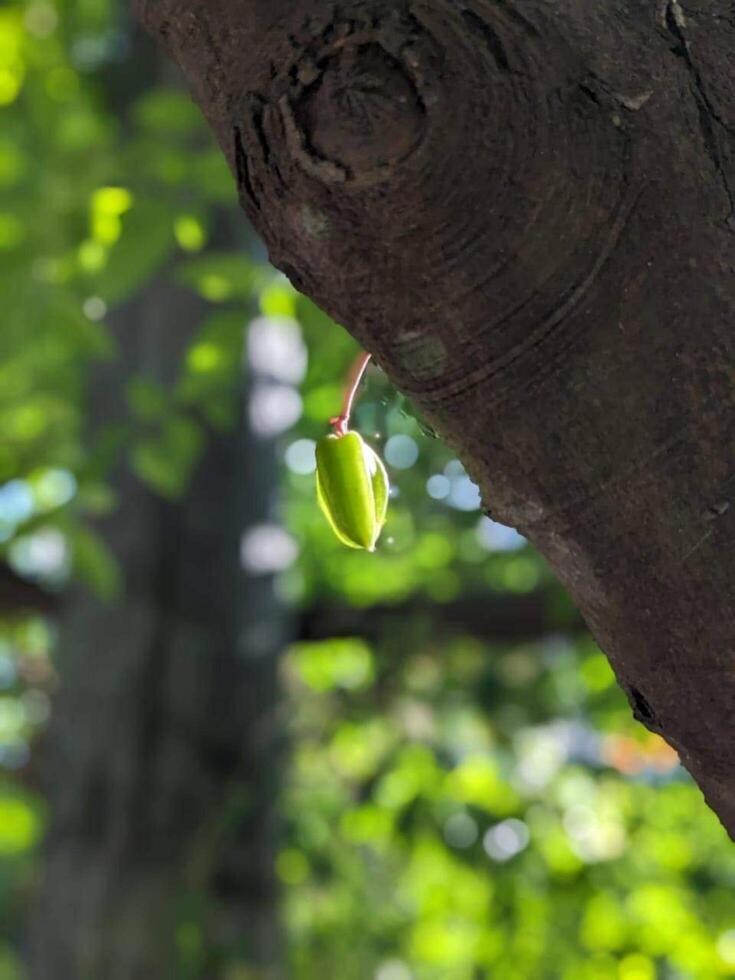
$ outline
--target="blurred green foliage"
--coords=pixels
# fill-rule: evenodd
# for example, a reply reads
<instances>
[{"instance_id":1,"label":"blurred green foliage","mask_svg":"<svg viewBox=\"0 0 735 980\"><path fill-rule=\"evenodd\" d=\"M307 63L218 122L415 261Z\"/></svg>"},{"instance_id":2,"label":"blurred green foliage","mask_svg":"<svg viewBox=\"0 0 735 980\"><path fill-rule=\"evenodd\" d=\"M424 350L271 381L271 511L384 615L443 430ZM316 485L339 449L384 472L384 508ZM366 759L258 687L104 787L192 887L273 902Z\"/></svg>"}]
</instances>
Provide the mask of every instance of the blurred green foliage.
<instances>
[{"instance_id":1,"label":"blurred green foliage","mask_svg":"<svg viewBox=\"0 0 735 980\"><path fill-rule=\"evenodd\" d=\"M278 857L291 976L300 980L473 980L492 976L506 980L702 980L735 975L735 857L725 835L665 745L636 726L604 658L583 631L569 626L570 602L523 540L483 516L475 487L450 449L431 436L376 370L369 373L354 423L387 460L394 489L386 530L375 556L340 547L318 512L314 495L313 447L340 404L342 381L356 344L250 250L224 250L211 239L223 210L236 208L232 179L188 98L178 87L155 81L155 67L130 58L131 35L124 5L108 0L14 0L0 9L0 289L3 299L0 371L0 553L10 569L54 591L82 579L107 602L120 595L125 576L90 521L116 508L115 462L126 458L141 481L172 501L184 495L209 433L233 425L244 338L251 358L271 363L292 416L267 416L281 437L283 519L295 546L283 564L277 586L295 608L349 607L368 624L377 604L406 608L403 617L345 636L294 644L282 662L292 758L282 800L285 829ZM12 615L0 630L0 964L0 980L21 977L20 938L45 817L43 801L23 784L33 763L33 746L47 719L53 683L54 617ZM89 416L88 387L97 370L122 356L110 319L154 280L178 284L204 303L202 321L168 383L136 374L124 378L124 408L114 424L96 430ZM458 597L536 596L546 615L547 629L523 642L478 637L448 624L446 610ZM180 943L188 977L199 977L199 934L193 923L181 922ZM248 977L247 964L232 961L229 978Z\"/></svg>"}]
</instances>

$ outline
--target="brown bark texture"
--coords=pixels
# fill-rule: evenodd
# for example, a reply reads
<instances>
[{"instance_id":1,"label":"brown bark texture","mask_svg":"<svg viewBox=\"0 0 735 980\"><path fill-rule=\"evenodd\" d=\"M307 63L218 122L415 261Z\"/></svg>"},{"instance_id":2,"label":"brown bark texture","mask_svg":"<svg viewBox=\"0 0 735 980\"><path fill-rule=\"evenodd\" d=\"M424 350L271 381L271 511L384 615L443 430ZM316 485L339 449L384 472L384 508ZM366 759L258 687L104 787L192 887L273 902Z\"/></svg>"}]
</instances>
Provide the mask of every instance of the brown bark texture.
<instances>
[{"instance_id":1,"label":"brown bark texture","mask_svg":"<svg viewBox=\"0 0 735 980\"><path fill-rule=\"evenodd\" d=\"M732 67L735 14L730 0L208 0L138 0L138 15L176 59L232 166L243 207L267 244L272 262L355 336L461 456L494 517L521 530L548 559L608 655L638 719L673 744L730 834L735 834L735 623L733 612L735 557L734 227L735 84Z\"/></svg>"}]
</instances>

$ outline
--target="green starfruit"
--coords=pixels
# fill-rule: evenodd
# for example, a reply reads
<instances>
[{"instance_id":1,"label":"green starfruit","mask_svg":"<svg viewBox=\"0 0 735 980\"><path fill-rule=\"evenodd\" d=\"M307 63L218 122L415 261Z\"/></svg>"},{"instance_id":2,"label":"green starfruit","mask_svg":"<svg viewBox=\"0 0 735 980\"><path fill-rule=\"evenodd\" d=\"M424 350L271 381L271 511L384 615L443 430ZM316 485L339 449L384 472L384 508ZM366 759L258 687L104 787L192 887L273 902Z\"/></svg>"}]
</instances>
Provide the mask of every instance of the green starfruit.
<instances>
[{"instance_id":1,"label":"green starfruit","mask_svg":"<svg viewBox=\"0 0 735 980\"><path fill-rule=\"evenodd\" d=\"M349 431L344 434L329 434L320 440L316 448L316 481L318 502L336 536L348 547L373 551L385 522L389 492L389 483L384 465L372 448L368 446L357 432Z\"/></svg>"}]
</instances>

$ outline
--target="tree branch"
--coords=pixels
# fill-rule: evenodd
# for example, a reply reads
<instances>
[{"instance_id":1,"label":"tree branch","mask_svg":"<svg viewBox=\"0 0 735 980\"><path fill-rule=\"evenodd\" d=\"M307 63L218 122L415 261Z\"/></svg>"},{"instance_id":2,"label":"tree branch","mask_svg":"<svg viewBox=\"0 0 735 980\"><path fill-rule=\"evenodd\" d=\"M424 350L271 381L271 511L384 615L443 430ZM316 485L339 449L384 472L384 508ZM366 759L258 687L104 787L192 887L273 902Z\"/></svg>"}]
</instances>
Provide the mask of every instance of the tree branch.
<instances>
[{"instance_id":1,"label":"tree branch","mask_svg":"<svg viewBox=\"0 0 735 980\"><path fill-rule=\"evenodd\" d=\"M735 833L735 725L734 618L735 364L732 206L735 94L730 58L735 33L725 0L714 0L690 18L676 0L652 4L615 4L606 0L261 0L141 0L140 15L177 58L235 173L242 204L268 246L272 261L355 336L459 454L494 512L533 541L565 583L611 661L639 719L674 745L729 831Z\"/></svg>"},{"instance_id":2,"label":"tree branch","mask_svg":"<svg viewBox=\"0 0 735 980\"><path fill-rule=\"evenodd\" d=\"M445 603L432 603L416 600L401 604L372 606L364 610L352 607L331 605L317 605L303 609L297 627L297 637L302 640L320 640L338 636L359 636L374 640L386 634L399 634L411 622L429 623L432 633L446 635L447 631L468 634L496 643L509 643L541 638L553 631L578 632L584 627L581 618L574 611L561 616L552 612L545 595L541 592L518 596L506 595L500 596L472 595Z\"/></svg>"}]
</instances>

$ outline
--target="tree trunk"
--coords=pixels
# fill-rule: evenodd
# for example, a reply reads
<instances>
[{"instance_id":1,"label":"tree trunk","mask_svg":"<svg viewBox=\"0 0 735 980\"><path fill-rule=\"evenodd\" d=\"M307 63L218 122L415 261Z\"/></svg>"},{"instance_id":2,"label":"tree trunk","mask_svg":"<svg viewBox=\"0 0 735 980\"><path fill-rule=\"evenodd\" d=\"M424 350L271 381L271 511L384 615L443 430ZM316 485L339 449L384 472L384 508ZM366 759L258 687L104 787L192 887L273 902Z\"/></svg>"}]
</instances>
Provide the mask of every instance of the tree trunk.
<instances>
[{"instance_id":1,"label":"tree trunk","mask_svg":"<svg viewBox=\"0 0 735 980\"><path fill-rule=\"evenodd\" d=\"M102 529L125 571L125 593L122 602L107 608L89 595L76 595L61 625L60 691L51 724L46 782L51 813L45 871L31 935L31 976L36 980L142 980L221 976L217 956L239 954L241 963L264 968L253 976L275 978L279 942L273 874L274 801L277 766L275 659L285 636L285 614L273 590L273 576L246 576L239 557L239 541L248 526L268 519L276 478L272 443L254 438L247 428L247 412L240 412L240 432L214 437L181 504L165 503L124 470L116 484L122 504ZM190 296L158 285L116 319L122 359L96 380L91 413L96 423L118 417L126 379L134 372L169 380L188 338L204 309Z\"/></svg>"},{"instance_id":2,"label":"tree trunk","mask_svg":"<svg viewBox=\"0 0 735 980\"><path fill-rule=\"evenodd\" d=\"M727 0L695 5L672 0L302 0L138 0L139 15L179 62L236 175L243 206L265 240L275 264L356 336L458 452L495 516L521 530L549 560L611 660L638 718L673 744L731 835L735 833L735 621L732 615L735 574L735 389L733 189L735 185L735 84L731 67L735 22Z\"/></svg>"}]
</instances>

